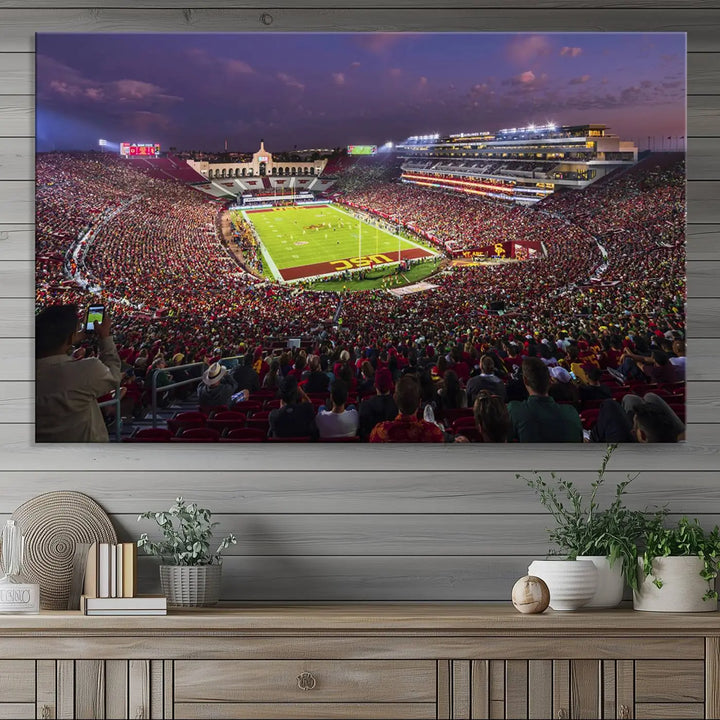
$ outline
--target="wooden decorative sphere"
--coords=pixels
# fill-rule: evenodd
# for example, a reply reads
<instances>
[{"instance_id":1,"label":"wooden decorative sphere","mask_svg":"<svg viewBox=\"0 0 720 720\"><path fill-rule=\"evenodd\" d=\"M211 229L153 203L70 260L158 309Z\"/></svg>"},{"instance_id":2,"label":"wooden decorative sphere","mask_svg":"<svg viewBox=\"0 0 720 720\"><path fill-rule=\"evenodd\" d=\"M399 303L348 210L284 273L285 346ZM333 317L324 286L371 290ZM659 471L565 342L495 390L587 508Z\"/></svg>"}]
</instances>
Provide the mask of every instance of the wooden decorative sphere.
<instances>
[{"instance_id":1,"label":"wooden decorative sphere","mask_svg":"<svg viewBox=\"0 0 720 720\"><path fill-rule=\"evenodd\" d=\"M541 578L534 576L524 576L517 581L513 587L512 592L512 602L515 608L520 612L524 614L530 614L541 613L548 607L550 600L550 593L547 585Z\"/></svg>"}]
</instances>

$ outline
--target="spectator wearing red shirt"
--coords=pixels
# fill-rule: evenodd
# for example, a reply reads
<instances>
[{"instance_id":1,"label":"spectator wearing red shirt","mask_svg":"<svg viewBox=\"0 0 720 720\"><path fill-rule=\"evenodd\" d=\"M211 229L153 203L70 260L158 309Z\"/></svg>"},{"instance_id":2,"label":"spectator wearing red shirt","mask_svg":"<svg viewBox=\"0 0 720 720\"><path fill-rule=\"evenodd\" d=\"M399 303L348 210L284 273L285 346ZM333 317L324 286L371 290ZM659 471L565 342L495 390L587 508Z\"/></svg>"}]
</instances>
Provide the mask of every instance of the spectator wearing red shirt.
<instances>
[{"instance_id":1,"label":"spectator wearing red shirt","mask_svg":"<svg viewBox=\"0 0 720 720\"><path fill-rule=\"evenodd\" d=\"M398 381L394 396L399 412L395 420L388 421L377 424L373 429L369 438L370 443L427 443L431 442L440 443L444 442L444 434L436 424L417 419L416 414L420 404L420 386L413 376L405 375Z\"/></svg>"}]
</instances>

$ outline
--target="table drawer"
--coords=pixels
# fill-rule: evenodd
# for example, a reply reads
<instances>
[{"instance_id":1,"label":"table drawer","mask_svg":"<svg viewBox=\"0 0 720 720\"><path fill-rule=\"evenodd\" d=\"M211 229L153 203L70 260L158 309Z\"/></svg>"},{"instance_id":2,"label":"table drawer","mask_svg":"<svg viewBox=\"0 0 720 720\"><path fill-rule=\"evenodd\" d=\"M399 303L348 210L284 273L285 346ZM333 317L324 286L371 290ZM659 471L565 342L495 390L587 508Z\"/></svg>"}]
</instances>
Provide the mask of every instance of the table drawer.
<instances>
[{"instance_id":1,"label":"table drawer","mask_svg":"<svg viewBox=\"0 0 720 720\"><path fill-rule=\"evenodd\" d=\"M361 718L365 720L436 720L436 703L319 703L306 702L302 703L176 703L174 707L174 717L189 720L311 720L346 720L350 718Z\"/></svg>"},{"instance_id":2,"label":"table drawer","mask_svg":"<svg viewBox=\"0 0 720 720\"><path fill-rule=\"evenodd\" d=\"M294 702L430 702L435 703L437 691L436 666L435 661L408 661L282 660L215 661L211 660L177 660L175 664L175 702Z\"/></svg>"},{"instance_id":3,"label":"table drawer","mask_svg":"<svg viewBox=\"0 0 720 720\"><path fill-rule=\"evenodd\" d=\"M35 703L35 662L31 660L5 660L0 662L0 703ZM3 715L4 718L10 715Z\"/></svg>"},{"instance_id":4,"label":"table drawer","mask_svg":"<svg viewBox=\"0 0 720 720\"><path fill-rule=\"evenodd\" d=\"M638 660L635 664L635 702L640 703L702 703L705 699L705 669L703 660Z\"/></svg>"}]
</instances>

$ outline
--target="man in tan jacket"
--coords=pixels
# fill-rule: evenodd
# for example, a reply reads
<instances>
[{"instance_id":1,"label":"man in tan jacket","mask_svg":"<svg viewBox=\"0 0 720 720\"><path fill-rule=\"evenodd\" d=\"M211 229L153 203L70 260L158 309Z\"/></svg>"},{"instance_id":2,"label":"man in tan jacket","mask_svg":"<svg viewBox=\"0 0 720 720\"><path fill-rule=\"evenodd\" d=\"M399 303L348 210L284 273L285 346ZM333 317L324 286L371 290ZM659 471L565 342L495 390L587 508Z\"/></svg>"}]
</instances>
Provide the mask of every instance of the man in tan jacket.
<instances>
[{"instance_id":1,"label":"man in tan jacket","mask_svg":"<svg viewBox=\"0 0 720 720\"><path fill-rule=\"evenodd\" d=\"M44 309L36 318L36 442L107 442L109 437L97 398L116 389L120 378L121 363L111 334L111 323L107 312L102 323L95 322L95 330L98 340L99 358L73 359L69 353L75 343L82 339L82 329L76 305L55 305Z\"/></svg>"}]
</instances>

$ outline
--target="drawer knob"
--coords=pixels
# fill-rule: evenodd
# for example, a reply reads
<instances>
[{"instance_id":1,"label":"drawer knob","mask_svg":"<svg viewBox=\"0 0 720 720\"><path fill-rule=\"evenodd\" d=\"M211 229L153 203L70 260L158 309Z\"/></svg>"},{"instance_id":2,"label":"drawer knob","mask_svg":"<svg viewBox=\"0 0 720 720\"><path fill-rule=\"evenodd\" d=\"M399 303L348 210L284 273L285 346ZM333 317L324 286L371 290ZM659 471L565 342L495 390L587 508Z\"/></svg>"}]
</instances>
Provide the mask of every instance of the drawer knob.
<instances>
[{"instance_id":1,"label":"drawer knob","mask_svg":"<svg viewBox=\"0 0 720 720\"><path fill-rule=\"evenodd\" d=\"M50 720L52 717L52 709L50 705L44 704L41 709L41 718L44 720Z\"/></svg>"},{"instance_id":2,"label":"drawer knob","mask_svg":"<svg viewBox=\"0 0 720 720\"><path fill-rule=\"evenodd\" d=\"M630 712L630 708L626 705L621 705L620 708L619 716L621 720L628 720L631 716Z\"/></svg>"},{"instance_id":3,"label":"drawer knob","mask_svg":"<svg viewBox=\"0 0 720 720\"><path fill-rule=\"evenodd\" d=\"M300 689L304 691L308 691L314 689L317 683L315 678L312 673L308 672L304 672L297 676L297 682Z\"/></svg>"},{"instance_id":4,"label":"drawer knob","mask_svg":"<svg viewBox=\"0 0 720 720\"><path fill-rule=\"evenodd\" d=\"M557 713L557 716L558 720L565 720L568 718L568 714L565 708L560 708Z\"/></svg>"}]
</instances>

